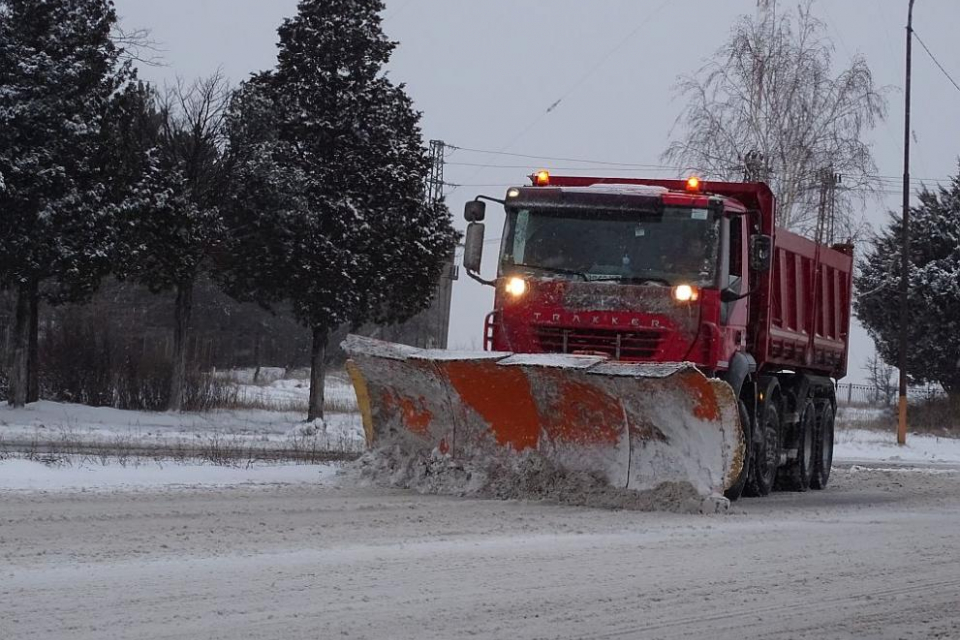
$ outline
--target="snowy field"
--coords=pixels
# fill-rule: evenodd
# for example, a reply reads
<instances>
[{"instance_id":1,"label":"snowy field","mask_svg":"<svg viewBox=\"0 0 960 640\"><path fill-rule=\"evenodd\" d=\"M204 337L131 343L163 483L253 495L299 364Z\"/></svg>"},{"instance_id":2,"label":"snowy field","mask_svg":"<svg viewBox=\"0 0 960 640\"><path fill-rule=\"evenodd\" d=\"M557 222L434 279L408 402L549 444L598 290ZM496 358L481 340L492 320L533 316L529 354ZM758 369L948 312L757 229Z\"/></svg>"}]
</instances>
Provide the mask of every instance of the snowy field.
<instances>
[{"instance_id":1,"label":"snowy field","mask_svg":"<svg viewBox=\"0 0 960 640\"><path fill-rule=\"evenodd\" d=\"M256 405L267 409L306 412L309 398L309 370L301 370L287 371L281 368L263 367L255 381L255 369L237 369L218 372L219 378L236 386L239 392L239 401L244 404ZM354 390L345 372L341 371L328 371L326 376L325 393L326 406L332 413L356 411L356 400Z\"/></svg>"},{"instance_id":2,"label":"snowy field","mask_svg":"<svg viewBox=\"0 0 960 640\"><path fill-rule=\"evenodd\" d=\"M0 402L0 451L39 449L48 452L107 452L112 449L120 452L152 449L190 453L200 449L256 455L257 451L321 451L356 453L364 449L364 437L352 386L341 377L329 376L325 392L329 401L324 423L305 423L306 407L309 390L303 379L270 379L273 370L266 370L264 383L237 381L241 406L255 406L263 408L226 409L199 413L144 412L43 401L16 410Z\"/></svg>"}]
</instances>

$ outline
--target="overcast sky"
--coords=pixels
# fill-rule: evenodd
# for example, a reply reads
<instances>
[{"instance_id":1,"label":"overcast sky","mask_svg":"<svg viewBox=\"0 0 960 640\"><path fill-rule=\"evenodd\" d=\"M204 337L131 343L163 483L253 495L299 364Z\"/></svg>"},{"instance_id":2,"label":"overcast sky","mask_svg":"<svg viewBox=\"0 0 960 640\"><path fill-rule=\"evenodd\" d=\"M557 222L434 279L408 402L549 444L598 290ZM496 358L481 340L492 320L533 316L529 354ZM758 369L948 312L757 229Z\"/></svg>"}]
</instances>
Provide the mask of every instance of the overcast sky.
<instances>
[{"instance_id":1,"label":"overcast sky","mask_svg":"<svg viewBox=\"0 0 960 640\"><path fill-rule=\"evenodd\" d=\"M425 138L464 148L447 154L446 181L461 185L449 193L448 201L461 228L463 202L479 193L500 196L507 185L522 183L533 168L564 169L564 173L598 174L584 159L657 166L681 107L672 90L677 75L695 71L724 41L738 15L756 11L756 0L538 0L387 0L385 31L399 46L390 65L391 78L404 83L422 112ZM115 0L125 28L147 27L163 49L164 66L140 69L142 78L159 83L208 75L220 68L234 84L275 63L276 27L296 10L296 0ZM818 0L814 6L836 46L835 66L847 65L852 55L863 54L874 73L877 85L890 87L888 120L871 137L880 176L889 176L889 192L866 212L869 221L882 222L885 211L899 207L898 181L902 173L904 42L907 0ZM914 48L912 176L940 180L955 172L960 151L960 93L917 44ZM949 73L960 83L960 47L956 40L956 25L960 24L960 3L955 0L917 0L914 29ZM462 276L454 291L450 346L479 348L484 315L492 306L492 291ZM855 327L849 379L863 380L862 366L874 348L863 330ZM499 237L502 213L488 209L487 238ZM485 257L485 271L494 272L497 244L489 243ZM671 176L670 171L637 168L636 175Z\"/></svg>"}]
</instances>

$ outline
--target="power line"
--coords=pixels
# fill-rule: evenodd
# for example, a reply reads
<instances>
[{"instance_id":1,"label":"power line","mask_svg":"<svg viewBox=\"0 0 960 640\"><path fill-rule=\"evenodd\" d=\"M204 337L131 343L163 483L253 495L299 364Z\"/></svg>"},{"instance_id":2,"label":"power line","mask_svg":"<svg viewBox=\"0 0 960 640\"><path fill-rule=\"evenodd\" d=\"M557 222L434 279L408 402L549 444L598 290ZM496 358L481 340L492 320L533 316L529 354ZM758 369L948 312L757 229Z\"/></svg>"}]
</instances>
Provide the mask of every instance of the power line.
<instances>
[{"instance_id":1,"label":"power line","mask_svg":"<svg viewBox=\"0 0 960 640\"><path fill-rule=\"evenodd\" d=\"M621 40L598 61L586 74L582 76L558 99L554 101L541 113L506 144L502 147L499 153L504 153L521 139L545 117L553 111L591 76L614 54L662 11L671 0L665 0L652 12L647 14L644 20ZM479 167L472 178L485 167ZM456 186L450 193L457 190Z\"/></svg>"},{"instance_id":2,"label":"power line","mask_svg":"<svg viewBox=\"0 0 960 640\"><path fill-rule=\"evenodd\" d=\"M672 0L664 0L653 12L649 13L643 21L616 44L613 48L609 50L600 58L598 62L594 65L573 84L570 89L554 102L548 108L543 115L551 112L557 108L563 100L570 96L574 92L591 77L616 53L630 40L655 18L667 5Z\"/></svg>"},{"instance_id":3,"label":"power line","mask_svg":"<svg viewBox=\"0 0 960 640\"><path fill-rule=\"evenodd\" d=\"M549 160L563 162L569 162L602 166L614 166L630 168L645 168L676 169L676 167L669 167L664 165L635 163L614 162L597 160L529 154L509 152L502 150L499 151L457 146L453 145L446 145L450 148L457 150L475 153L513 157L541 160ZM478 166L485 167L497 166L492 164L482 164Z\"/></svg>"},{"instance_id":4,"label":"power line","mask_svg":"<svg viewBox=\"0 0 960 640\"><path fill-rule=\"evenodd\" d=\"M599 170L611 172L634 172L640 169L651 171L676 171L677 167L628 167L599 165L581 166L560 166L550 165L545 167L551 171L595 171ZM489 164L465 162L448 162L445 164L453 166L476 167L481 167L485 169L516 169L531 170L533 167L529 164Z\"/></svg>"},{"instance_id":5,"label":"power line","mask_svg":"<svg viewBox=\"0 0 960 640\"><path fill-rule=\"evenodd\" d=\"M502 149L509 149L521 139L545 117L557 109L564 100L571 95L595 73L610 58L657 16L672 0L665 0L652 12L647 14L640 24L618 42L615 46L602 56L598 62L594 65L571 86L567 91L554 101L506 145Z\"/></svg>"},{"instance_id":6,"label":"power line","mask_svg":"<svg viewBox=\"0 0 960 640\"><path fill-rule=\"evenodd\" d=\"M457 152L488 155L496 157L529 159L539 161L569 162L580 166L559 166L547 167L555 171L598 171L614 173L634 172L639 170L661 172L666 171L679 173L679 168L659 164L606 161L565 156L549 156L530 153L512 152L444 144L444 158ZM444 195L448 196L461 187L474 188L502 188L517 186L517 182L468 182L484 170L491 169L533 169L529 164L503 164L491 162L472 162L465 161L445 161L445 164L477 168L464 183L444 182L443 186L452 188ZM886 188L902 185L902 176L875 174L845 174L846 178L854 182L877 182L877 188L872 192L881 194L900 193ZM910 177L910 183L915 188L925 187L927 184L938 185L951 182L951 178L932 178ZM731 166L729 170L737 170L741 167Z\"/></svg>"},{"instance_id":7,"label":"power line","mask_svg":"<svg viewBox=\"0 0 960 640\"><path fill-rule=\"evenodd\" d=\"M960 90L960 86L950 75L922 40L916 30L914 28L913 34L922 47L935 64L959 92Z\"/></svg>"},{"instance_id":8,"label":"power line","mask_svg":"<svg viewBox=\"0 0 960 640\"><path fill-rule=\"evenodd\" d=\"M645 169L650 170L677 171L679 167L655 164L607 161L559 156L538 155L529 153L509 152L458 146L448 144L446 148L464 152L549 161L577 163L586 166L547 167L556 170L590 170L594 169L619 170ZM459 161L449 161L445 164L452 165L497 169L530 169L530 165L514 164L501 164ZM875 174L844 174L853 179L866 179L884 181L902 181L902 176ZM912 178L910 182L949 182L950 178ZM731 166L731 170L740 168ZM462 186L471 186L464 183Z\"/></svg>"}]
</instances>

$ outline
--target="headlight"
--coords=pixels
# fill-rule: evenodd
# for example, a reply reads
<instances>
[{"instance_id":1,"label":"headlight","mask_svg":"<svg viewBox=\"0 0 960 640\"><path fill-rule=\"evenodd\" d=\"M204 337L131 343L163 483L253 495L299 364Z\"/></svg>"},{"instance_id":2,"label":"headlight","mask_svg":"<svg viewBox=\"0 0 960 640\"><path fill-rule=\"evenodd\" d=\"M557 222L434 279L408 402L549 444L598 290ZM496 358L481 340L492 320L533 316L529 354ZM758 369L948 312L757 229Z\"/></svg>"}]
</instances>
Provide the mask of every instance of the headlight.
<instances>
[{"instance_id":1,"label":"headlight","mask_svg":"<svg viewBox=\"0 0 960 640\"><path fill-rule=\"evenodd\" d=\"M527 283L523 278L515 277L511 277L507 282L505 286L505 291L515 297L521 297L527 290Z\"/></svg>"},{"instance_id":2,"label":"headlight","mask_svg":"<svg viewBox=\"0 0 960 640\"><path fill-rule=\"evenodd\" d=\"M696 301L699 296L698 288L686 284L682 284L675 287L673 291L673 295L676 301L683 302L689 302Z\"/></svg>"}]
</instances>

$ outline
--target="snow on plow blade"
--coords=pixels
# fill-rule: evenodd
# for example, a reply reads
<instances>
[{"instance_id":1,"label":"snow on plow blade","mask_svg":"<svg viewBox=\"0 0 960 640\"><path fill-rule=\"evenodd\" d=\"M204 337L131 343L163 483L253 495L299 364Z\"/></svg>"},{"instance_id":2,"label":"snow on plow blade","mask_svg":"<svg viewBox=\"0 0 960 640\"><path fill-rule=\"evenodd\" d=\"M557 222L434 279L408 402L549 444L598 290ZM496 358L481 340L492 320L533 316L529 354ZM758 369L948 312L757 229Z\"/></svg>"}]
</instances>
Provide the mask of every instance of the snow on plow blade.
<instances>
[{"instance_id":1,"label":"snow on plow blade","mask_svg":"<svg viewBox=\"0 0 960 640\"><path fill-rule=\"evenodd\" d=\"M342 345L349 357L348 368L356 390L369 446L384 441L399 442L406 451L428 453L434 450L457 457L495 456L534 450L566 469L600 474L614 487L642 490L654 489L663 482L689 482L700 494L720 493L734 483L742 467L744 448L736 397L728 383L707 378L690 363L625 364L596 356L426 350L350 335Z\"/></svg>"}]
</instances>

